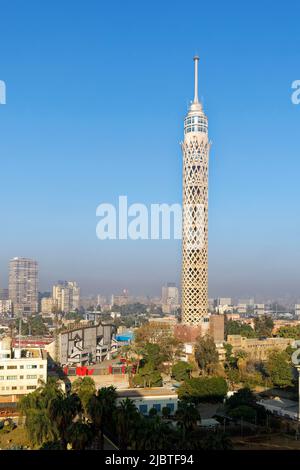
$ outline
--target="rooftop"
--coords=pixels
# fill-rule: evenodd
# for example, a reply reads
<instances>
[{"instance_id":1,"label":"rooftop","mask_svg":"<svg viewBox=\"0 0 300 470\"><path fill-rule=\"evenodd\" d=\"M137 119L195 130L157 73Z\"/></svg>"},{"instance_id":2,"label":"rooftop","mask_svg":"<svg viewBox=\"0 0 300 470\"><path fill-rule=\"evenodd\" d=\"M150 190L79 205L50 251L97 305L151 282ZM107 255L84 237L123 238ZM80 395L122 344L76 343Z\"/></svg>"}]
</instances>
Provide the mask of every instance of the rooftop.
<instances>
[{"instance_id":1,"label":"rooftop","mask_svg":"<svg viewBox=\"0 0 300 470\"><path fill-rule=\"evenodd\" d=\"M162 396L170 396L177 397L177 393L175 391L165 388L160 387L158 388L140 388L128 389L117 391L118 396L119 398L142 397L149 397L153 396L157 397Z\"/></svg>"}]
</instances>

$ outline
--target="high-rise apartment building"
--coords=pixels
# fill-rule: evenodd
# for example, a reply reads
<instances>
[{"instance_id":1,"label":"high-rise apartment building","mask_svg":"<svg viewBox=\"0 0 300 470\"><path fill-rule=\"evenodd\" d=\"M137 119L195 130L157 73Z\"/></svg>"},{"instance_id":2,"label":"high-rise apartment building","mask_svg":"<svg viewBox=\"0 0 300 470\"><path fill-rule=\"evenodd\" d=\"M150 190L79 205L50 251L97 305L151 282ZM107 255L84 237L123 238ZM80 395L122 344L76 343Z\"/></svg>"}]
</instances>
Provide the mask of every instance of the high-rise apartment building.
<instances>
[{"instance_id":1,"label":"high-rise apartment building","mask_svg":"<svg viewBox=\"0 0 300 470\"><path fill-rule=\"evenodd\" d=\"M79 309L80 303L80 289L75 281L58 281L53 287L53 299L54 303L58 310L67 313L74 310Z\"/></svg>"},{"instance_id":2,"label":"high-rise apartment building","mask_svg":"<svg viewBox=\"0 0 300 470\"><path fill-rule=\"evenodd\" d=\"M194 57L195 69L195 76L194 99L184 121L184 140L182 144L183 162L183 226L182 249L182 323L198 327L204 320L208 313L208 171L210 143L208 136L208 121L198 97L198 57Z\"/></svg>"},{"instance_id":3,"label":"high-rise apartment building","mask_svg":"<svg viewBox=\"0 0 300 470\"><path fill-rule=\"evenodd\" d=\"M167 283L169 284L163 286L162 289L162 295L161 299L162 309L164 313L170 313L175 310L179 303L179 294L178 289L175 284L176 283Z\"/></svg>"},{"instance_id":4,"label":"high-rise apartment building","mask_svg":"<svg viewBox=\"0 0 300 470\"><path fill-rule=\"evenodd\" d=\"M32 259L16 257L10 260L9 267L9 297L13 305L14 314L18 316L23 315L34 314L38 312L38 263Z\"/></svg>"},{"instance_id":5,"label":"high-rise apartment building","mask_svg":"<svg viewBox=\"0 0 300 470\"><path fill-rule=\"evenodd\" d=\"M4 301L9 300L9 290L6 288L1 288L0 291L0 300Z\"/></svg>"}]
</instances>

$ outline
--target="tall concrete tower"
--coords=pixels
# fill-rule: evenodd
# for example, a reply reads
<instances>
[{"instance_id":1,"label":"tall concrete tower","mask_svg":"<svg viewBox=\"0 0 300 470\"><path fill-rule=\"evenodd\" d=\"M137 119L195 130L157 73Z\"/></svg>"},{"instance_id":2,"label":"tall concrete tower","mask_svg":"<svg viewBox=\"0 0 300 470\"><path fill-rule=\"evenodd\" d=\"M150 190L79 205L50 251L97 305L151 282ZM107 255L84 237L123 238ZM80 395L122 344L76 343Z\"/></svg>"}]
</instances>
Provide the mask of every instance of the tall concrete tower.
<instances>
[{"instance_id":1,"label":"tall concrete tower","mask_svg":"<svg viewBox=\"0 0 300 470\"><path fill-rule=\"evenodd\" d=\"M193 326L199 326L207 320L208 308L208 168L210 143L208 137L208 121L198 97L198 57L194 57L195 74L194 97L184 122L184 140L182 144L183 162L183 223L182 252L182 323Z\"/></svg>"}]
</instances>

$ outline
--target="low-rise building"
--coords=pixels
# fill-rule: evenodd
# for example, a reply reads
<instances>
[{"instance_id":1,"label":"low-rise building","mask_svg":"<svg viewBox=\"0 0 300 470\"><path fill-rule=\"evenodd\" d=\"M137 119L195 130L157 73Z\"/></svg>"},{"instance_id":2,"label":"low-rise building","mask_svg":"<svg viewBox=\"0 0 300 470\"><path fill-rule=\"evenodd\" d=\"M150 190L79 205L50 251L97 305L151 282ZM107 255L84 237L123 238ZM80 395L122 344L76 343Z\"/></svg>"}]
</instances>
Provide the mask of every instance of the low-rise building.
<instances>
[{"instance_id":1,"label":"low-rise building","mask_svg":"<svg viewBox=\"0 0 300 470\"><path fill-rule=\"evenodd\" d=\"M2 300L0 298L0 315L5 315L11 313L12 313L13 309L12 302L10 299Z\"/></svg>"},{"instance_id":2,"label":"low-rise building","mask_svg":"<svg viewBox=\"0 0 300 470\"><path fill-rule=\"evenodd\" d=\"M51 297L43 297L41 300L41 311L42 315L52 315L54 311L54 309L58 307L58 304L56 300Z\"/></svg>"},{"instance_id":3,"label":"low-rise building","mask_svg":"<svg viewBox=\"0 0 300 470\"><path fill-rule=\"evenodd\" d=\"M275 334L276 334L281 327L295 327L300 325L300 320L289 320L277 319L273 321L274 324L272 333Z\"/></svg>"},{"instance_id":4,"label":"low-rise building","mask_svg":"<svg viewBox=\"0 0 300 470\"><path fill-rule=\"evenodd\" d=\"M39 385L40 381L47 382L47 354L43 350L36 348L13 348L11 338L7 337L0 341L0 395L1 401L16 401L19 396L28 394L35 390Z\"/></svg>"},{"instance_id":5,"label":"low-rise building","mask_svg":"<svg viewBox=\"0 0 300 470\"><path fill-rule=\"evenodd\" d=\"M54 341L46 347L46 349L53 360L63 365L76 365L81 366L102 361L109 358L112 340L112 335L114 331L114 326L110 324L105 324L100 322L95 325L91 324L85 325L81 324L73 325L68 329L59 333Z\"/></svg>"},{"instance_id":6,"label":"low-rise building","mask_svg":"<svg viewBox=\"0 0 300 470\"><path fill-rule=\"evenodd\" d=\"M263 360L267 358L269 351L277 349L281 351L286 349L290 345L294 343L294 338L265 338L261 339L255 338L246 338L239 335L228 335L227 342L232 345L233 349L232 348L233 353L234 353L240 350L243 350L248 353L250 357L254 359L258 359Z\"/></svg>"},{"instance_id":7,"label":"low-rise building","mask_svg":"<svg viewBox=\"0 0 300 470\"><path fill-rule=\"evenodd\" d=\"M239 319L241 318L239 313L226 313L225 315L227 320L237 321L241 320Z\"/></svg>"},{"instance_id":8,"label":"low-rise building","mask_svg":"<svg viewBox=\"0 0 300 470\"><path fill-rule=\"evenodd\" d=\"M268 411L278 416L294 420L298 420L299 416L299 408L297 402L282 398L278 397L273 398L259 400L257 403L262 406Z\"/></svg>"},{"instance_id":9,"label":"low-rise building","mask_svg":"<svg viewBox=\"0 0 300 470\"><path fill-rule=\"evenodd\" d=\"M144 415L147 415L152 408L156 409L158 414L162 414L162 409L165 407L169 408L171 414L173 415L176 411L178 407L178 396L176 392L170 389L159 387L155 388L138 388L122 390L117 390L117 404L128 398L132 400L139 412Z\"/></svg>"},{"instance_id":10,"label":"low-rise building","mask_svg":"<svg viewBox=\"0 0 300 470\"><path fill-rule=\"evenodd\" d=\"M263 304L255 304L254 309L254 315L259 316L261 316L265 314L265 305Z\"/></svg>"}]
</instances>

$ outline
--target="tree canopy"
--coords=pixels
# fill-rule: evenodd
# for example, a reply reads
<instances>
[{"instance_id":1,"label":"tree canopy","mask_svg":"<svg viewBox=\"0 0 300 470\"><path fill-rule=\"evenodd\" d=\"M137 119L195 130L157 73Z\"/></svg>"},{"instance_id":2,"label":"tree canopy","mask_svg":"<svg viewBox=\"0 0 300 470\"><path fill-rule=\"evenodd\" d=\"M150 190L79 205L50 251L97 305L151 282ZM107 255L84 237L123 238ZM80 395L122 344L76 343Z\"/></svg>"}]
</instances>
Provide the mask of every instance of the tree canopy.
<instances>
[{"instance_id":1,"label":"tree canopy","mask_svg":"<svg viewBox=\"0 0 300 470\"><path fill-rule=\"evenodd\" d=\"M290 357L286 351L273 351L270 352L267 360L264 366L265 370L267 374L270 378L274 386L282 388L292 385L292 370L290 362Z\"/></svg>"},{"instance_id":2,"label":"tree canopy","mask_svg":"<svg viewBox=\"0 0 300 470\"><path fill-rule=\"evenodd\" d=\"M225 396L226 396L228 389L226 381L223 377L201 377L197 378L192 378L188 379L180 386L178 390L178 394L179 398L184 400L191 401L195 403L202 402L215 402L222 401Z\"/></svg>"},{"instance_id":3,"label":"tree canopy","mask_svg":"<svg viewBox=\"0 0 300 470\"><path fill-rule=\"evenodd\" d=\"M209 336L198 337L195 347L195 358L200 369L202 373L209 373L219 361L219 356L213 338Z\"/></svg>"}]
</instances>

